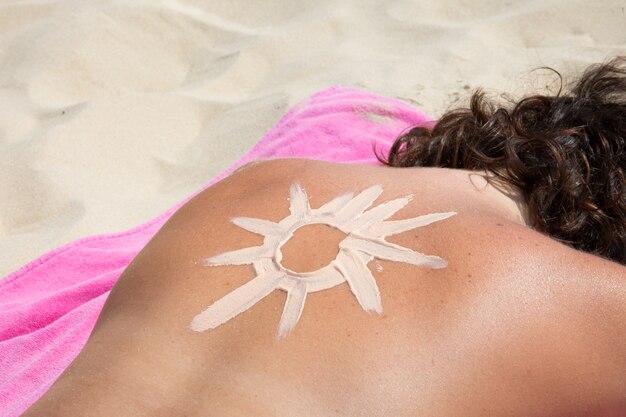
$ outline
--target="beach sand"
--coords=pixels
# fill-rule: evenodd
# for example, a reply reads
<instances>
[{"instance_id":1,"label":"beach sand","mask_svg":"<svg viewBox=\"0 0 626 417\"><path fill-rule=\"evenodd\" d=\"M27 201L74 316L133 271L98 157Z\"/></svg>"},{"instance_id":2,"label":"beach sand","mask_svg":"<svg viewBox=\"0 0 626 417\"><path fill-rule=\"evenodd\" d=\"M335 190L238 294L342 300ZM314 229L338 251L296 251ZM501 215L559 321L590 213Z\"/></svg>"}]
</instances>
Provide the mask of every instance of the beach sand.
<instances>
[{"instance_id":1,"label":"beach sand","mask_svg":"<svg viewBox=\"0 0 626 417\"><path fill-rule=\"evenodd\" d=\"M60 245L88 235L121 231L153 218L188 195L243 155L292 106L318 90L337 84L362 88L410 102L437 117L452 105L464 103L471 91L480 86L495 96L506 90L514 95L555 87L555 77L546 71L530 71L535 67L552 66L566 76L615 54L626 54L626 4L622 1L541 0L519 1L378 1L222 0L102 1L36 0L0 3L0 277Z\"/></svg>"}]
</instances>

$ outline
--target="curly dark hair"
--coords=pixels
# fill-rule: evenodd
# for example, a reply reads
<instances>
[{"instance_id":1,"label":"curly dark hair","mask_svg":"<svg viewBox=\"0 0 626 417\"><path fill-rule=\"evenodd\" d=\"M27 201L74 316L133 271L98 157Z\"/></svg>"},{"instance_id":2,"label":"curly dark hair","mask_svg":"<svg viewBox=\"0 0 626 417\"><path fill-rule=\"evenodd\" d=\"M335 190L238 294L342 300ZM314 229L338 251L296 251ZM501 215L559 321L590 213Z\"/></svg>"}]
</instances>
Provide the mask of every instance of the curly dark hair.
<instances>
[{"instance_id":1,"label":"curly dark hair","mask_svg":"<svg viewBox=\"0 0 626 417\"><path fill-rule=\"evenodd\" d=\"M455 168L490 172L497 178L520 189L527 204L532 227L572 247L626 264L626 197L625 188L626 154L626 56L621 56L604 63L592 65L564 93L561 88L556 95L532 95L506 107L486 99L480 88L473 93L469 107L448 111L432 126L417 126L402 134L392 146L386 158L375 153L380 162L391 167L409 167L418 166ZM562 81L561 74L553 70Z\"/></svg>"}]
</instances>

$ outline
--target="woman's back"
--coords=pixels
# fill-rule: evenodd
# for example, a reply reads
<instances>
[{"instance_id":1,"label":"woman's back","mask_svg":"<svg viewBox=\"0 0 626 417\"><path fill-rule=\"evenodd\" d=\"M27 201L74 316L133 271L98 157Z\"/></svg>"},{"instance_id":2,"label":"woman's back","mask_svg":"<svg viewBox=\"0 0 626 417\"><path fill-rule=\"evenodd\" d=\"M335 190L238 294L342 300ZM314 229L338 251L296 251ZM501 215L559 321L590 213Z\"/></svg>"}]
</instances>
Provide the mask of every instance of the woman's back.
<instances>
[{"instance_id":1,"label":"woman's back","mask_svg":"<svg viewBox=\"0 0 626 417\"><path fill-rule=\"evenodd\" d=\"M44 398L24 415L110 415L321 416L330 415L353 416L504 416L623 415L626 411L626 324L622 318L626 301L626 272L623 266L567 247L526 227L523 203L487 184L479 174L458 170L345 165L303 160L274 160L247 167L204 191L179 210L129 266L112 292L85 349ZM347 283L306 295L303 312L292 331L283 338L276 337L287 294L279 288L224 324L200 333L189 329L192 319L205 308L256 277L252 264L205 266L202 260L225 252L262 245L264 237L232 224L232 217L252 217L278 222L290 214L289 191L294 181L302 185L313 209L344 193L356 193L378 184L384 190L371 207L413 193L412 200L387 220L400 220L434 213L455 212L454 216L387 237L387 241L417 252L442 258L448 267L438 269L375 258L367 265L381 294L382 314L365 312ZM303 226L283 248L283 265L294 271L309 271L325 265L337 252L337 244L346 234L325 226Z\"/></svg>"}]
</instances>

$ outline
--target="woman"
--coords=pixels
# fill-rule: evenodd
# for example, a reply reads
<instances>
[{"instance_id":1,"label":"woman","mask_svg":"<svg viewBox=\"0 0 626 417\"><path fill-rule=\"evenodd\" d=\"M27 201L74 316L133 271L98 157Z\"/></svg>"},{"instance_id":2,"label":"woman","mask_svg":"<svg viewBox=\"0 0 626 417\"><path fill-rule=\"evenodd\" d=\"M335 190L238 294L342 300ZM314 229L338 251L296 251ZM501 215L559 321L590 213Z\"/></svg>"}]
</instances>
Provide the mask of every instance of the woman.
<instances>
[{"instance_id":1,"label":"woman","mask_svg":"<svg viewBox=\"0 0 626 417\"><path fill-rule=\"evenodd\" d=\"M449 112L433 128L416 127L397 140L381 166L357 166L289 158L249 164L190 200L165 225L133 261L116 284L83 351L42 399L23 415L28 416L328 416L626 416L626 248L624 175L626 170L626 58L616 58L608 63L590 67L568 93L525 98L508 110L488 104L480 92L474 93L470 108ZM321 268L329 273L324 279L312 272Z\"/></svg>"}]
</instances>

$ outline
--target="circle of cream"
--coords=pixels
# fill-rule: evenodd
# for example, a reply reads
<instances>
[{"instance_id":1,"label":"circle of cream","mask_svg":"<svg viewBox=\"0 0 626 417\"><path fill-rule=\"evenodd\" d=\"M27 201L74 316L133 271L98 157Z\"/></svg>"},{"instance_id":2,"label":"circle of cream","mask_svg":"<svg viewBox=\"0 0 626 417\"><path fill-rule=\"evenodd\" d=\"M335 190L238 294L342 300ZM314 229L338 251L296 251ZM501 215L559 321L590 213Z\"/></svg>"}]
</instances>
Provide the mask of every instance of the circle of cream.
<instances>
[{"instance_id":1,"label":"circle of cream","mask_svg":"<svg viewBox=\"0 0 626 417\"><path fill-rule=\"evenodd\" d=\"M274 259L278 268L291 276L305 279L314 277L320 273L325 268L330 267L333 261L326 266L313 271L301 272L295 271L285 266L281 263L283 256L281 249L293 236L297 230L304 226L316 224L323 224L334 228L340 230L327 222L321 220L317 221L312 220L308 222L299 222L289 230L279 242L274 252ZM344 238L342 242L346 239Z\"/></svg>"}]
</instances>

